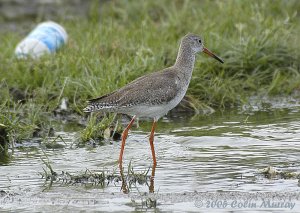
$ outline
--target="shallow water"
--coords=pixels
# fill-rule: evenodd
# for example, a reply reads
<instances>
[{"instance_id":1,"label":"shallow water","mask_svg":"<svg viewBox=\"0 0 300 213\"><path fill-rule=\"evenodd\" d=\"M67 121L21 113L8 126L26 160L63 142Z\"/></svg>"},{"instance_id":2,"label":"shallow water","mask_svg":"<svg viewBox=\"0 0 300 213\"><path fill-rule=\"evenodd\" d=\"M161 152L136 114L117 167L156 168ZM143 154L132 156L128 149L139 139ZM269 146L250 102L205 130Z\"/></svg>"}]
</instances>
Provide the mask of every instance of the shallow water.
<instances>
[{"instance_id":1,"label":"shallow water","mask_svg":"<svg viewBox=\"0 0 300 213\"><path fill-rule=\"evenodd\" d=\"M129 194L124 194L121 189L121 181L104 187L79 184L68 185L61 182L54 182L50 189L39 173L46 167L40 158L46 159L42 149L46 153L53 168L56 172L67 171L74 174L88 170L95 172L103 170L111 171L118 168L117 164L120 142L107 143L102 146L78 148L73 144L76 132L58 132L64 139L65 147L60 149L45 149L40 143L28 142L16 148L10 161L0 166L0 203L0 210L10 210L14 212L37 211L78 211L82 210L113 211L129 211L186 212L229 211L233 212L241 210L248 212L264 211L293 212L300 212L300 184L297 178L285 179L277 177L269 179L260 174L258 170L271 166L284 171L300 172L300 108L298 104L293 105L260 107L244 107L243 110L235 111L216 112L211 115L193 117L185 114L174 115L170 118L164 118L159 122L155 142L158 165L155 172L154 185L154 193L149 194L149 186L138 184L132 187ZM135 171L145 172L151 165L151 153L147 137L151 126L150 122L142 121L139 129L135 128L129 135L125 149L123 167L127 167L130 161ZM272 202L282 205L278 208L271 208ZM157 202L149 202L149 197Z\"/></svg>"}]
</instances>

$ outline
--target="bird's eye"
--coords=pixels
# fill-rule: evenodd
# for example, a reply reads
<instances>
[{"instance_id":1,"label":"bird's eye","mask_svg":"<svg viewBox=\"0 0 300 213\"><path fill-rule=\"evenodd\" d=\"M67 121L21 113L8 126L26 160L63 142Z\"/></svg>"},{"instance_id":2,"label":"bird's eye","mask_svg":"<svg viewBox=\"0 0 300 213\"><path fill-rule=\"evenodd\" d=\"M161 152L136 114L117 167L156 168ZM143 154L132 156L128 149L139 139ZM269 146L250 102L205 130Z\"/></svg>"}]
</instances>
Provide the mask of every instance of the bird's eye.
<instances>
[{"instance_id":1,"label":"bird's eye","mask_svg":"<svg viewBox=\"0 0 300 213\"><path fill-rule=\"evenodd\" d=\"M198 42L201 44L202 42L199 38Z\"/></svg>"}]
</instances>

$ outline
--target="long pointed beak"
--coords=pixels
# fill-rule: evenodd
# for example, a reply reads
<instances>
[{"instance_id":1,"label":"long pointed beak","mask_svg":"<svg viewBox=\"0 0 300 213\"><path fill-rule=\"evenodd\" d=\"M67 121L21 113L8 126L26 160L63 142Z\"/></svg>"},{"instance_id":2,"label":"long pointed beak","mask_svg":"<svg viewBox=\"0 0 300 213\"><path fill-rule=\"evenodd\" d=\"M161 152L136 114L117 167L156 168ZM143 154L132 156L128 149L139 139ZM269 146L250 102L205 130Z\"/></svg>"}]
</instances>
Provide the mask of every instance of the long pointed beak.
<instances>
[{"instance_id":1,"label":"long pointed beak","mask_svg":"<svg viewBox=\"0 0 300 213\"><path fill-rule=\"evenodd\" d=\"M224 61L209 50L208 49L204 47L203 52L212 57L219 61L219 62L224 63Z\"/></svg>"}]
</instances>

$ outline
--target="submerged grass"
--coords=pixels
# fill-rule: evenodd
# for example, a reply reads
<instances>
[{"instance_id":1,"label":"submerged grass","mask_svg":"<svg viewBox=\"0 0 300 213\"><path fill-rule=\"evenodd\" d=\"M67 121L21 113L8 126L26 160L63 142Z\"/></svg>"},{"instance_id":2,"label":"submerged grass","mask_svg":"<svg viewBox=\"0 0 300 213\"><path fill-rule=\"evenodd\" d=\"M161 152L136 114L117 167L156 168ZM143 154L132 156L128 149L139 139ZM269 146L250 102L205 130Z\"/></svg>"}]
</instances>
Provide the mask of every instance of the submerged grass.
<instances>
[{"instance_id":1,"label":"submerged grass","mask_svg":"<svg viewBox=\"0 0 300 213\"><path fill-rule=\"evenodd\" d=\"M150 189L151 183L151 177L149 173L150 167L148 170L141 172L135 172L130 162L128 166L127 173L121 172L122 173L117 173L115 168L113 171L105 170L97 171L92 171L88 169L82 172L71 173L67 171L62 171L59 173L53 170L53 169L45 152L44 153L44 158L41 158L46 168L43 168L43 172L40 173L41 177L46 180L44 186L46 186L45 190L50 189L53 185L53 183L57 183L69 185L78 185L76 184L84 185L88 187L99 187L103 188L108 186L112 184L117 185L115 184L121 183L123 191L125 189L127 194L134 186L141 185L147 185Z\"/></svg>"},{"instance_id":2,"label":"submerged grass","mask_svg":"<svg viewBox=\"0 0 300 213\"><path fill-rule=\"evenodd\" d=\"M161 1L113 1L101 3L100 10L95 9L97 1L92 4L90 12L87 18L77 18L67 19L59 16L56 21L63 25L66 29L70 38L68 44L54 55L45 56L37 60L19 60L14 57L14 47L28 33L29 25L27 29L19 32L6 32L0 35L1 42L0 93L0 122L8 126L11 137L20 138L28 137L36 126L46 121L42 119L44 112L51 113L58 108L62 98L67 98L69 102L69 111L83 115L82 109L87 99L108 93L120 87L142 75L172 65L176 57L179 41L182 36L189 32L200 34L204 37L205 45L225 60L225 64L220 64L202 55L198 56L188 94L191 98L195 100L193 106L199 110L203 105L215 108L235 106L247 100L250 95L261 93L270 95L279 94L284 95L291 94L300 89L300 40L299 35L300 31L299 18L300 2L295 0L287 1L241 1L235 0L225 1L178 1L165 0ZM82 132L82 139L87 140L108 122L104 121L93 128L96 119L92 116L87 125L87 129Z\"/></svg>"}]
</instances>

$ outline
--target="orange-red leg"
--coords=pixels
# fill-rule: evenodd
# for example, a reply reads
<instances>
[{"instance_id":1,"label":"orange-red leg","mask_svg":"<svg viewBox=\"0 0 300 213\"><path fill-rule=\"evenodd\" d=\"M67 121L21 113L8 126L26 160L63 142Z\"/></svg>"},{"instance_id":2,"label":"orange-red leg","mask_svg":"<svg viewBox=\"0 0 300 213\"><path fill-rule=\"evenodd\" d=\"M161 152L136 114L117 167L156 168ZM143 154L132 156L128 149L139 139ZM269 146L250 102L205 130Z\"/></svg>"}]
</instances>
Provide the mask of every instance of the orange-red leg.
<instances>
[{"instance_id":1,"label":"orange-red leg","mask_svg":"<svg viewBox=\"0 0 300 213\"><path fill-rule=\"evenodd\" d=\"M153 161L153 166L155 167L157 163L156 164L156 159L154 146L153 141L154 143L154 137L155 129L157 125L157 121L154 120L151 131L149 139L150 144L151 148L152 155Z\"/></svg>"},{"instance_id":2,"label":"orange-red leg","mask_svg":"<svg viewBox=\"0 0 300 213\"><path fill-rule=\"evenodd\" d=\"M126 139L128 135L128 132L132 125L135 119L135 116L134 116L128 125L124 130L122 134L122 141L120 153L119 158L119 166L122 170L122 164L123 154L125 146Z\"/></svg>"}]
</instances>

